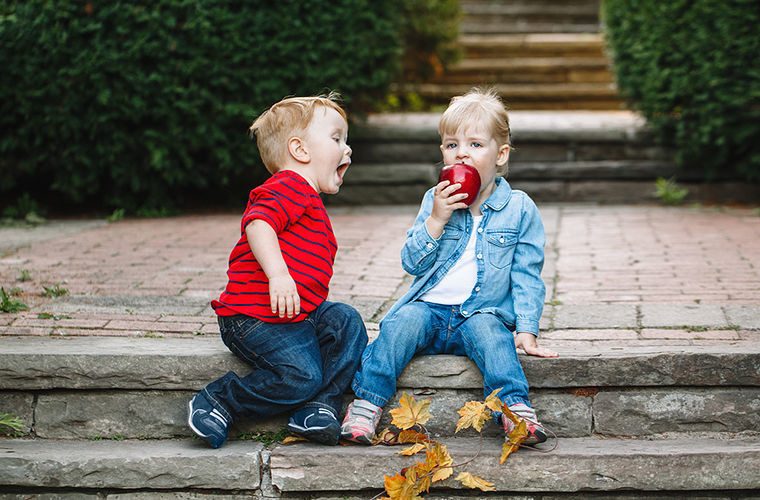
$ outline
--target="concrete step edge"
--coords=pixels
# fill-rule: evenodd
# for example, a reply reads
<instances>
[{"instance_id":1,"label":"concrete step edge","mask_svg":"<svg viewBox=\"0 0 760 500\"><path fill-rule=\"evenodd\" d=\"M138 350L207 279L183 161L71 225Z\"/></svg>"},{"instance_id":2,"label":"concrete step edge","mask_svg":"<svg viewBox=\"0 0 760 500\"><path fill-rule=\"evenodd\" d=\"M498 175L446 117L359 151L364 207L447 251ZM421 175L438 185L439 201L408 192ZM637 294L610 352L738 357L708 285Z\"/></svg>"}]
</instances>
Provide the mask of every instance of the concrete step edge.
<instances>
[{"instance_id":1,"label":"concrete step edge","mask_svg":"<svg viewBox=\"0 0 760 500\"><path fill-rule=\"evenodd\" d=\"M68 338L0 337L0 390L83 389L198 389L230 370L243 374L251 369L228 351L219 339L215 336L187 338L72 337ZM539 358L520 355L521 362L532 388L612 387L645 386L760 386L760 345L742 343L738 345L687 346L561 347L559 358ZM415 357L400 376L398 386L441 389L482 387L482 376L472 361L461 356L440 355Z\"/></svg>"},{"instance_id":2,"label":"concrete step edge","mask_svg":"<svg viewBox=\"0 0 760 500\"><path fill-rule=\"evenodd\" d=\"M67 441L11 439L0 441L0 485L33 488L113 490L236 490L251 491L275 487L269 491L290 493L320 491L347 492L381 492L384 474L390 476L420 460L420 456L404 457L396 454L401 448L352 446L329 447L308 443L277 445L270 452L258 443L247 441L230 442L218 450L209 449L200 440L124 441ZM502 466L498 462L501 446L500 439L485 439L479 456L456 473L465 470L494 483L495 491L538 492L612 491L623 489L635 491L750 490L760 487L760 476L752 472L760 469L760 442L756 439L690 439L650 440L589 438L559 439L556 449L546 454L520 448ZM441 441L458 464L473 458L479 448L477 438L449 438ZM434 485L432 490L467 490L453 477Z\"/></svg>"},{"instance_id":3,"label":"concrete step edge","mask_svg":"<svg viewBox=\"0 0 760 500\"><path fill-rule=\"evenodd\" d=\"M464 490L463 486L454 479L459 471L466 470L493 483L496 491L523 492L541 492L606 491L625 489L637 491L652 490L676 491L722 489L752 489L760 486L760 476L751 472L760 468L760 449L758 441L682 440L653 441L585 438L559 440L557 449L547 454L521 449L508 458L505 464L498 464L501 440L491 439L485 441L480 455L448 479L433 486L433 491L443 489ZM335 478L330 484L331 489L359 490L383 488L383 475L391 476L425 458L399 456L395 447L345 447L336 450L312 445L278 446L272 453L270 466L273 486L284 492L301 492L324 488L326 478ZM442 440L457 464L473 458L479 449L474 437Z\"/></svg>"}]
</instances>

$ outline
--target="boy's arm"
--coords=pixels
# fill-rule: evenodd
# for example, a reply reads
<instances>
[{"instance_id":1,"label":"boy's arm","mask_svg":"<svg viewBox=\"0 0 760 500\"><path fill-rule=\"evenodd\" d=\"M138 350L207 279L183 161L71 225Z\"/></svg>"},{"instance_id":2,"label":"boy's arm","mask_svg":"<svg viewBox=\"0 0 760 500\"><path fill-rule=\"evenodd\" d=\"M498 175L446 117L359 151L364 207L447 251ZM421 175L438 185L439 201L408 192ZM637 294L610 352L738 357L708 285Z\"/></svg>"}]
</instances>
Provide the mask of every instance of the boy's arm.
<instances>
[{"instance_id":1,"label":"boy's arm","mask_svg":"<svg viewBox=\"0 0 760 500\"><path fill-rule=\"evenodd\" d=\"M289 319L300 313L300 299L295 282L291 276L282 255L276 232L265 220L256 219L247 225L245 230L249 245L254 256L261 266L269 281L269 293L272 312L282 318L286 315Z\"/></svg>"}]
</instances>

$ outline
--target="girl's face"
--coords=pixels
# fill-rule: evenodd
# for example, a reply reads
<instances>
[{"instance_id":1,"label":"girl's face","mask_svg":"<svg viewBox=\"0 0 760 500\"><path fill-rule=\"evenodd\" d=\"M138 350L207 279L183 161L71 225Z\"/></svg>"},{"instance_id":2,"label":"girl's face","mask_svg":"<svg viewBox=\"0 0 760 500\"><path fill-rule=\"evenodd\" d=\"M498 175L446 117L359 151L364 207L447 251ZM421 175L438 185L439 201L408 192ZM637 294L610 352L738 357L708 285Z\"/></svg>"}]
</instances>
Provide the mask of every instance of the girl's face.
<instances>
[{"instance_id":1,"label":"girl's face","mask_svg":"<svg viewBox=\"0 0 760 500\"><path fill-rule=\"evenodd\" d=\"M509 146L505 144L499 144L488 127L465 123L454 133L445 133L442 138L441 148L443 155L444 164L448 166L457 163L463 163L474 167L479 173L481 178L482 192L491 187L495 179L497 167L506 163L509 155Z\"/></svg>"}]
</instances>

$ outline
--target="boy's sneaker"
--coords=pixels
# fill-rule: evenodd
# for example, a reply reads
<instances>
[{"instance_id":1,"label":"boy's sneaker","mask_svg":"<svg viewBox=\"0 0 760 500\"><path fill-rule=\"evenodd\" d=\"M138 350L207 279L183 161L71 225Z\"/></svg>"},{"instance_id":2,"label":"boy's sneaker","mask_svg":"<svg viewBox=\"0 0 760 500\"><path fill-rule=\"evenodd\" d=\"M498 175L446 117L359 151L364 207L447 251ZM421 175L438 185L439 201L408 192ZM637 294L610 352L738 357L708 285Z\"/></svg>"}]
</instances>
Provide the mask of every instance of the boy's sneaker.
<instances>
[{"instance_id":1,"label":"boy's sneaker","mask_svg":"<svg viewBox=\"0 0 760 500\"><path fill-rule=\"evenodd\" d=\"M337 445L340 437L340 425L334 413L329 408L312 406L303 408L290 416L286 429L303 436L310 440L329 445Z\"/></svg>"},{"instance_id":2,"label":"boy's sneaker","mask_svg":"<svg viewBox=\"0 0 760 500\"><path fill-rule=\"evenodd\" d=\"M219 448L224 444L227 438L229 422L225 416L217 409L209 404L204 396L200 392L192 398L188 404L188 423L193 432L208 442L208 444L214 448Z\"/></svg>"},{"instance_id":3,"label":"boy's sneaker","mask_svg":"<svg viewBox=\"0 0 760 500\"><path fill-rule=\"evenodd\" d=\"M382 412L381 408L365 400L355 399L348 407L344 420L341 427L341 437L347 440L369 445L371 445L374 437L376 428L379 422Z\"/></svg>"},{"instance_id":4,"label":"boy's sneaker","mask_svg":"<svg viewBox=\"0 0 760 500\"><path fill-rule=\"evenodd\" d=\"M538 422L535 410L523 403L518 403L513 405L509 406L510 411L515 415L525 421L527 425L528 435L526 439L521 443L530 446L547 441L547 435L543 426ZM508 435L516 426L506 415L502 414L501 418L505 433L505 439L508 439Z\"/></svg>"}]
</instances>

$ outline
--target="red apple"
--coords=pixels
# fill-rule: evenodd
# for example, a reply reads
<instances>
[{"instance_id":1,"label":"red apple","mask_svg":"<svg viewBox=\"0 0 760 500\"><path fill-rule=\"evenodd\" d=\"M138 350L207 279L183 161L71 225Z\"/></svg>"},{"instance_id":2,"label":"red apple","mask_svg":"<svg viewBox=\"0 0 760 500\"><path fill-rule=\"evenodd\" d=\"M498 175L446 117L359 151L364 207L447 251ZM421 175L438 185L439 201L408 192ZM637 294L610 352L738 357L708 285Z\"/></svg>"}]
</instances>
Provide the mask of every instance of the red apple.
<instances>
[{"instance_id":1,"label":"red apple","mask_svg":"<svg viewBox=\"0 0 760 500\"><path fill-rule=\"evenodd\" d=\"M476 201L480 189L481 183L480 175L474 167L464 164L455 164L450 166L445 166L441 171L439 178L439 183L447 179L451 184L460 183L462 187L454 193L467 193L468 197L461 201L469 206Z\"/></svg>"}]
</instances>

